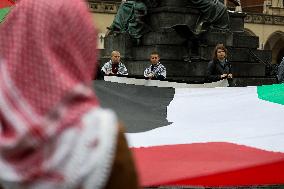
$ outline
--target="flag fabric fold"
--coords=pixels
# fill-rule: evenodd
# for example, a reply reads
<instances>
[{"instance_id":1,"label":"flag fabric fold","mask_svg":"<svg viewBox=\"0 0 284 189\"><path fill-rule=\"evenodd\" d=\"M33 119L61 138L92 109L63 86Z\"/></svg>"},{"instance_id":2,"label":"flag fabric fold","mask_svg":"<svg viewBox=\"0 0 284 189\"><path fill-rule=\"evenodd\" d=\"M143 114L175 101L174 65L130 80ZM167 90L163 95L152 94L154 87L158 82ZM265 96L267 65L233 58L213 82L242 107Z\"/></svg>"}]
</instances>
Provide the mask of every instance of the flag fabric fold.
<instances>
[{"instance_id":1,"label":"flag fabric fold","mask_svg":"<svg viewBox=\"0 0 284 189\"><path fill-rule=\"evenodd\" d=\"M253 87L219 88L205 88L195 89L191 88L185 89L183 88L175 89L174 97L167 108L167 120L172 123L167 126L161 127L145 132L127 134L129 144L132 148L136 159L138 169L141 176L141 181L143 186L168 186L172 185L187 186L240 186L263 185L278 185L284 184L284 126L282 116L284 112L284 85L281 84L267 86Z\"/></svg>"}]
</instances>

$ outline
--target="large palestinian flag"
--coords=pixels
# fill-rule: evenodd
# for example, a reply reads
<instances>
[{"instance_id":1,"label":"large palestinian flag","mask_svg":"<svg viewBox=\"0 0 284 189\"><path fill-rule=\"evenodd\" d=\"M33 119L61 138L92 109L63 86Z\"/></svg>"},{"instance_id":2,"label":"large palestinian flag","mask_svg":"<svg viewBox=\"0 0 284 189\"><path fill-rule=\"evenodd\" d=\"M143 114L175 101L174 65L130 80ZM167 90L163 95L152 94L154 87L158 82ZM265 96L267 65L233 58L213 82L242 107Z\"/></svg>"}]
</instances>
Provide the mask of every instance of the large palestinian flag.
<instances>
[{"instance_id":1,"label":"large palestinian flag","mask_svg":"<svg viewBox=\"0 0 284 189\"><path fill-rule=\"evenodd\" d=\"M127 137L134 154L142 186L146 187L167 186L215 187L219 186L224 187L284 185L284 84L256 87L226 88L166 88L108 83L97 83L96 91L101 99L104 106L114 108L125 123L128 131Z\"/></svg>"},{"instance_id":2,"label":"large palestinian flag","mask_svg":"<svg viewBox=\"0 0 284 189\"><path fill-rule=\"evenodd\" d=\"M11 6L15 5L14 4L14 1L10 0L0 0L0 21L1 23L10 10Z\"/></svg>"}]
</instances>

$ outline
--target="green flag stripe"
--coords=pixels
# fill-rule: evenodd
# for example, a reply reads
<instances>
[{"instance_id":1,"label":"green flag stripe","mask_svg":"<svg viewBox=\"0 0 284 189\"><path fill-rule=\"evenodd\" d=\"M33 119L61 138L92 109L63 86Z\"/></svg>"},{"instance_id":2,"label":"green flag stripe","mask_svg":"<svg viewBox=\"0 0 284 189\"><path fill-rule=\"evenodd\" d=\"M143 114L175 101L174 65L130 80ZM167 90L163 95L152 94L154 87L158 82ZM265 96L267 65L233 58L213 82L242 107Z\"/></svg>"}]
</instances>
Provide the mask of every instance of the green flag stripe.
<instances>
[{"instance_id":1,"label":"green flag stripe","mask_svg":"<svg viewBox=\"0 0 284 189\"><path fill-rule=\"evenodd\" d=\"M0 9L0 22L4 21L3 20L10 10L9 6L8 8L6 8Z\"/></svg>"},{"instance_id":2,"label":"green flag stripe","mask_svg":"<svg viewBox=\"0 0 284 189\"><path fill-rule=\"evenodd\" d=\"M258 96L260 99L276 103L284 105L284 84L273 84L275 85L271 85L261 86L257 87L257 90Z\"/></svg>"}]
</instances>

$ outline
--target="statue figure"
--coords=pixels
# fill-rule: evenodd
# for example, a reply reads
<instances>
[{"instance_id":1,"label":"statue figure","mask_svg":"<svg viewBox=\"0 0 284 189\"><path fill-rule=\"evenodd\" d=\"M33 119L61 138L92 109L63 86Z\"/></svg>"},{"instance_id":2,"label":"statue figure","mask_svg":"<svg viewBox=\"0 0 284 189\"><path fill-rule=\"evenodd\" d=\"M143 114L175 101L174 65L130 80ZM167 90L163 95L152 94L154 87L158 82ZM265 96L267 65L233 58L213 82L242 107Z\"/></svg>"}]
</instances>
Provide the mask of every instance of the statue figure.
<instances>
[{"instance_id":1,"label":"statue figure","mask_svg":"<svg viewBox=\"0 0 284 189\"><path fill-rule=\"evenodd\" d=\"M158 1L156 0L143 0L144 4L149 8L157 7L158 5Z\"/></svg>"},{"instance_id":2,"label":"statue figure","mask_svg":"<svg viewBox=\"0 0 284 189\"><path fill-rule=\"evenodd\" d=\"M162 0L132 0L130 1L124 1L120 6L112 24L108 29L106 36L112 33L121 33L126 32L130 35L132 39L136 39L139 45L139 40L145 32L150 29L144 26L148 25L143 21L147 13L147 9L157 7ZM171 27L179 33L187 32L189 30L193 35L197 35L204 31L206 31L209 27L224 30L229 30L229 17L228 13L227 8L223 2L219 0L184 0L185 3L194 8L199 10L201 14L198 20L197 20L195 28L190 28L190 26L184 25L178 25ZM241 0L229 0L236 4Z\"/></svg>"},{"instance_id":3,"label":"statue figure","mask_svg":"<svg viewBox=\"0 0 284 189\"><path fill-rule=\"evenodd\" d=\"M206 77L206 70L208 62L211 58L209 51L217 44L221 43L227 46L230 52L230 56L228 58L233 65L237 65L233 71L234 75L239 77L256 76L264 76L268 75L268 70L263 63L271 60L271 52L258 50L258 39L254 36L247 35L244 31L245 14L236 10L232 12L234 6L240 6L242 0L123 0L123 1L113 22L109 28L112 35L105 37L104 50L102 51L101 62L105 61L106 55L111 53L114 50L119 50L128 69L129 76L141 76L147 63L146 57L153 51L159 52L163 57L163 64L167 69L167 78L169 79L193 82L202 82ZM261 58L255 58L254 52L261 53ZM251 62L254 64L242 64L242 62ZM241 83L241 80L234 80Z\"/></svg>"},{"instance_id":4,"label":"statue figure","mask_svg":"<svg viewBox=\"0 0 284 189\"><path fill-rule=\"evenodd\" d=\"M226 6L221 2L218 0L190 0L189 2L194 8L198 9L201 13L201 14L196 24L194 31L195 34L198 34L206 30L209 26L213 28L221 29L225 30L229 29L229 17Z\"/></svg>"},{"instance_id":5,"label":"statue figure","mask_svg":"<svg viewBox=\"0 0 284 189\"><path fill-rule=\"evenodd\" d=\"M143 1L137 0L135 1L130 1L122 2L114 19L113 22L109 28L108 26L108 31L106 34L106 36L113 33L118 32L122 32L120 33L127 32L133 38L138 40L138 39L142 37L142 35L145 23L144 24L143 18L147 13L147 7L144 3Z\"/></svg>"}]
</instances>

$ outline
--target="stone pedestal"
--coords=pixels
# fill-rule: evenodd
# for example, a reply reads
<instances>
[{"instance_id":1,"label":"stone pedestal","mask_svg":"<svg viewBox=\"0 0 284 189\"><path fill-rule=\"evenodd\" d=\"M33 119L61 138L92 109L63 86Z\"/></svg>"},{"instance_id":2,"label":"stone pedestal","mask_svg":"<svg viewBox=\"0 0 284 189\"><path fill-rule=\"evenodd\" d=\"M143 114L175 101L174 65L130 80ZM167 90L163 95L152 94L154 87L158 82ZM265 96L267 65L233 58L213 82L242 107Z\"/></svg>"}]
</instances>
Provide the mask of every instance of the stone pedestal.
<instances>
[{"instance_id":1,"label":"stone pedestal","mask_svg":"<svg viewBox=\"0 0 284 189\"><path fill-rule=\"evenodd\" d=\"M207 64L211 59L213 50L217 43L223 43L228 49L228 58L233 66L233 74L237 77L266 77L265 71L267 64L271 62L271 52L258 50L259 39L255 36L248 36L244 31L244 23L245 13L229 13L230 19L230 29L225 31L223 30L208 30L198 36L194 36L190 33L184 33L185 37L177 33L172 26L179 24L188 26L188 28L194 28L200 15L199 11L189 6L186 0L161 0L158 7L150 9L146 18L146 22L152 30L148 33L144 34L139 45L134 44L127 33L114 35L106 37L104 55L110 55L111 50L116 50L120 51L124 62L129 70L129 74L135 76L142 76L145 67L149 66L149 56L152 51L157 51L160 55L162 64L166 66L168 78L179 78L204 77L206 72Z\"/></svg>"}]
</instances>

